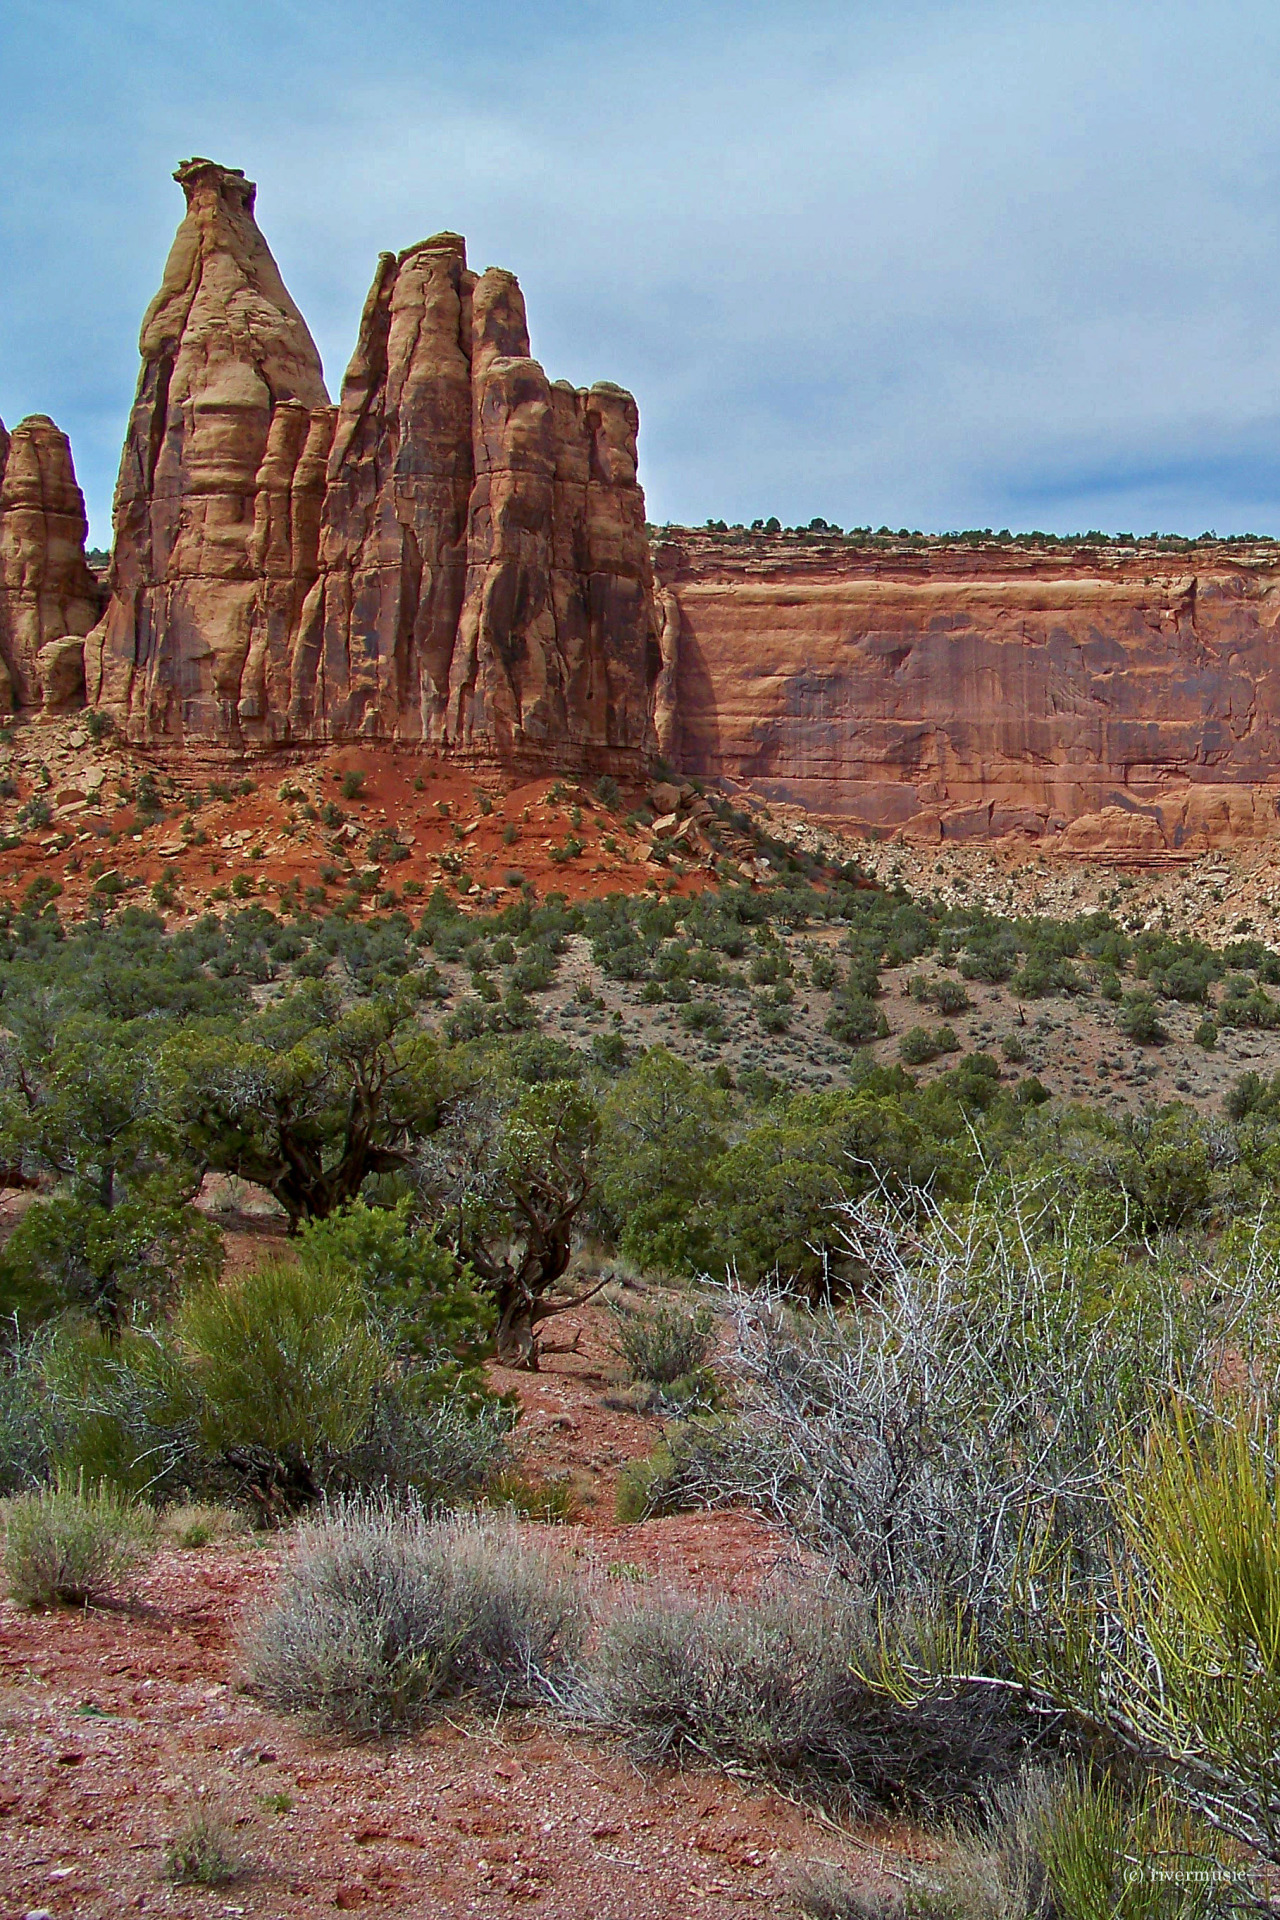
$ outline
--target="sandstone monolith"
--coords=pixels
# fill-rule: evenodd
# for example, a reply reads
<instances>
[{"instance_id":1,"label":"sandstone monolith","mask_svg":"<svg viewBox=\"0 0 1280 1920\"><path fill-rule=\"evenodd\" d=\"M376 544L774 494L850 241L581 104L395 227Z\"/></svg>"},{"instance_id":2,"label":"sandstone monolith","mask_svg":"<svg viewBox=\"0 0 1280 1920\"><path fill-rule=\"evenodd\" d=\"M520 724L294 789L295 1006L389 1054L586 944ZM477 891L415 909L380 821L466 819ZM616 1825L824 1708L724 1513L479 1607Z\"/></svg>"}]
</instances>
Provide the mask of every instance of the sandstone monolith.
<instances>
[{"instance_id":1,"label":"sandstone monolith","mask_svg":"<svg viewBox=\"0 0 1280 1920\"><path fill-rule=\"evenodd\" d=\"M9 436L0 423L0 709L38 706L42 700L39 655L47 643L69 635L83 637L93 627L100 609L100 592L85 559L87 520L67 438L47 416L35 415L21 421Z\"/></svg>"},{"instance_id":2,"label":"sandstone monolith","mask_svg":"<svg viewBox=\"0 0 1280 1920\"><path fill-rule=\"evenodd\" d=\"M315 457L315 440L327 441L332 419L317 349L254 219L255 186L238 171L193 158L176 169L188 206L140 334L142 365L117 484L110 606L85 651L90 696L114 710L134 738L185 737L239 741L242 698L259 720L274 632L291 626L315 574L322 464Z\"/></svg>"}]
</instances>

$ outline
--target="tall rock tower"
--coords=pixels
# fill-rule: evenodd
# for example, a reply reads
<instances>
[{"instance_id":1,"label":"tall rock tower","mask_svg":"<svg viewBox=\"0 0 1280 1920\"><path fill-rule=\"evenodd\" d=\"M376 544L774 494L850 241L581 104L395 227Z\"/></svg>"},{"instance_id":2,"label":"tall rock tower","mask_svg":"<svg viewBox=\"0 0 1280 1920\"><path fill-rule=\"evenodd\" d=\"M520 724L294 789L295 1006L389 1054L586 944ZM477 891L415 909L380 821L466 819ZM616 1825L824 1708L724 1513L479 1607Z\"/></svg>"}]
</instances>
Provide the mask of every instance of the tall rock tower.
<instances>
[{"instance_id":1,"label":"tall rock tower","mask_svg":"<svg viewBox=\"0 0 1280 1920\"><path fill-rule=\"evenodd\" d=\"M97 619L101 595L85 560L86 516L67 438L45 415L35 415L21 421L9 436L0 422L0 711L42 704L42 653L63 640L85 636Z\"/></svg>"},{"instance_id":2,"label":"tall rock tower","mask_svg":"<svg viewBox=\"0 0 1280 1920\"><path fill-rule=\"evenodd\" d=\"M194 739L244 747L359 737L421 744L473 761L625 771L641 766L652 742L649 689L661 663L637 458L638 412L629 394L605 382L586 390L551 382L531 355L523 299L511 273L468 269L463 239L447 232L379 261L337 410L328 406L318 356L253 218L254 188L241 174L195 159L177 170L189 207L142 331L142 371L117 491L113 600L86 653L89 689L139 740Z\"/></svg>"},{"instance_id":3,"label":"tall rock tower","mask_svg":"<svg viewBox=\"0 0 1280 1920\"><path fill-rule=\"evenodd\" d=\"M88 693L120 712L135 739L169 736L236 738L241 687L250 656L275 622L289 623L316 570L316 526L332 417L317 349L253 217L255 187L238 172L195 158L177 168L188 206L140 334L142 365L116 490L111 605L85 654Z\"/></svg>"}]
</instances>

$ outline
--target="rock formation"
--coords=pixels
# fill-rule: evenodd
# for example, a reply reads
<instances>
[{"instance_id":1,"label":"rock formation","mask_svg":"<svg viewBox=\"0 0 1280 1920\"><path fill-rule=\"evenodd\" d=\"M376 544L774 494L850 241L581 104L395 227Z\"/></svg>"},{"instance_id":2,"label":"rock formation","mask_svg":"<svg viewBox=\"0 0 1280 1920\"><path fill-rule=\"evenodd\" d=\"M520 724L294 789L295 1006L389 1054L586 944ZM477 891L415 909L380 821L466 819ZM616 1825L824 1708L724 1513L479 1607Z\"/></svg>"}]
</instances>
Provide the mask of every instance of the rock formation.
<instances>
[{"instance_id":1,"label":"rock formation","mask_svg":"<svg viewBox=\"0 0 1280 1920\"><path fill-rule=\"evenodd\" d=\"M1082 852L1115 851L1141 856L1277 830L1280 795L1280 567L1274 548L1202 550L1193 555L941 550L887 557L834 546L821 555L761 542L737 546L690 533L673 537L658 550L659 592L673 592L681 610L677 696L682 771L751 781L763 793L877 829L934 839L1021 833Z\"/></svg>"},{"instance_id":2,"label":"rock formation","mask_svg":"<svg viewBox=\"0 0 1280 1920\"><path fill-rule=\"evenodd\" d=\"M37 415L21 421L9 436L0 422L0 710L40 705L43 694L39 661L43 648L66 639L76 651L98 617L101 596L85 561L86 516L67 437L45 416Z\"/></svg>"},{"instance_id":3,"label":"rock formation","mask_svg":"<svg viewBox=\"0 0 1280 1920\"><path fill-rule=\"evenodd\" d=\"M177 170L189 207L142 331L143 366L118 485L112 602L87 654L90 696L113 709L134 739L299 745L349 736L424 743L479 761L638 770L650 739L648 682L658 663L652 577L636 463L637 408L621 388L552 386L530 352L522 295L512 274L468 270L463 240L448 232L380 260L336 411L328 406L317 353L253 219L254 188L242 175L197 159Z\"/></svg>"},{"instance_id":4,"label":"rock formation","mask_svg":"<svg viewBox=\"0 0 1280 1920\"><path fill-rule=\"evenodd\" d=\"M326 444L330 413L318 352L253 218L255 187L239 173L196 158L177 168L188 206L140 334L142 365L117 484L110 606L85 655L90 696L112 707L140 740L173 735L233 739L250 655L260 660L274 626L291 620L315 574L318 464L305 458L315 435Z\"/></svg>"}]
</instances>

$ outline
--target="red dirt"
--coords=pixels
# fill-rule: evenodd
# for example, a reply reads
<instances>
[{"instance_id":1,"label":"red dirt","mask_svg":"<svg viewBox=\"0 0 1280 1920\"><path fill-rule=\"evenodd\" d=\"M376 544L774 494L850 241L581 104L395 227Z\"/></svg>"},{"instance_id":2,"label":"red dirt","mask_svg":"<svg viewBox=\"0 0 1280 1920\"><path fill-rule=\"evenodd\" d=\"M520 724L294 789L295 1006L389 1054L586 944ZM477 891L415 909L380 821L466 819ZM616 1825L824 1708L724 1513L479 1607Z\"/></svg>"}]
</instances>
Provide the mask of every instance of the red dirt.
<instances>
[{"instance_id":1,"label":"red dirt","mask_svg":"<svg viewBox=\"0 0 1280 1920\"><path fill-rule=\"evenodd\" d=\"M39 1909L96 1920L128 1911L194 1915L215 1911L289 1917L364 1906L405 1915L511 1914L536 1906L562 1920L678 1914L726 1915L777 1889L779 1864L803 1857L866 1859L876 1843L839 1838L781 1798L748 1792L717 1774L643 1773L610 1747L518 1712L486 1723L461 1714L406 1742L361 1747L325 1738L267 1714L236 1688L231 1622L275 1583L283 1548L275 1542L228 1551L165 1552L138 1593L148 1611L21 1616L7 1605L0 1615L0 1894L13 1915ZM166 1840L203 1804L232 1821L251 1872L217 1891L166 1887L160 1878Z\"/></svg>"},{"instance_id":2,"label":"red dirt","mask_svg":"<svg viewBox=\"0 0 1280 1920\"><path fill-rule=\"evenodd\" d=\"M0 899L17 900L38 875L61 884L60 911L73 917L82 910L97 877L114 869L132 885L129 897L149 904L151 886L168 876L176 916L256 898L274 907L282 893L323 885L333 905L356 875L377 873L364 910L372 912L379 893L389 892L411 912L438 883L470 906L493 906L518 895L521 875L540 895L557 890L573 900L616 892L637 893L656 880L683 893L696 892L713 878L701 865L677 876L650 858L650 835L624 826L625 813L643 803L646 788L629 789L616 813L598 803L591 783L570 779L523 782L462 772L430 755L376 747L341 747L300 760L214 770L226 798L213 798L198 765L168 766L112 741L94 746L73 723L17 724L6 770L17 791L0 805L0 827L23 833L22 845L0 851ZM152 821L119 794L149 772L156 781L165 817ZM23 831L18 812L41 792L53 811L48 828ZM393 859L367 845L379 830L393 829L409 855ZM345 816L342 825L326 826L318 811L328 802ZM343 775L364 775L358 796L344 798ZM582 851L556 860L574 839ZM324 882L321 867L340 874Z\"/></svg>"},{"instance_id":3,"label":"red dirt","mask_svg":"<svg viewBox=\"0 0 1280 1920\"><path fill-rule=\"evenodd\" d=\"M506 1915L536 1910L567 1920L646 1920L669 1915L727 1916L746 1907L778 1911L789 1862L836 1858L873 1874L883 1851L901 1854L903 1834L839 1834L782 1798L709 1772L642 1771L618 1748L522 1711L483 1721L462 1708L414 1739L368 1747L315 1736L303 1724L270 1715L236 1687L238 1623L272 1592L288 1549L287 1536L260 1536L239 1546L160 1552L130 1608L28 1615L0 1605L0 1914L111 1920L123 1912L297 1916L363 1907L406 1916ZM579 1337L579 1351L551 1356L538 1376L493 1370L494 1385L517 1390L526 1412L517 1431L519 1456L531 1478L570 1472L585 1518L550 1536L619 1598L649 1582L700 1592L749 1592L796 1558L786 1541L753 1514L686 1514L621 1527L611 1517L617 1465L654 1445L657 1422L601 1404L612 1383L605 1310L597 1303L562 1317L554 1338ZM251 1870L222 1889L172 1888L161 1879L166 1841L203 1805L231 1820ZM232 1262L252 1258L257 1235L230 1235Z\"/></svg>"}]
</instances>

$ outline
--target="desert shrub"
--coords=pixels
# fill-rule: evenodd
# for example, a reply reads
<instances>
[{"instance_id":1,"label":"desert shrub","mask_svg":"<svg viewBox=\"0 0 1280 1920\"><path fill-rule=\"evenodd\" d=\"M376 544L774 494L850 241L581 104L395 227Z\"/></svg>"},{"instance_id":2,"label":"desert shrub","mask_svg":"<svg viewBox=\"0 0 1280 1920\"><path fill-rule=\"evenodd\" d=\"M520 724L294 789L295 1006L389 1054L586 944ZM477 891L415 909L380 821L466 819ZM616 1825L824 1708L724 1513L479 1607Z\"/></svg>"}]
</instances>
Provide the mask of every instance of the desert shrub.
<instances>
[{"instance_id":1,"label":"desert shrub","mask_svg":"<svg viewBox=\"0 0 1280 1920\"><path fill-rule=\"evenodd\" d=\"M691 1310L676 1302L659 1302L650 1308L637 1310L621 1304L615 1307L614 1345L628 1366L630 1379L668 1386L702 1367L710 1353L714 1331L714 1316L706 1305Z\"/></svg>"},{"instance_id":2,"label":"desert shrub","mask_svg":"<svg viewBox=\"0 0 1280 1920\"><path fill-rule=\"evenodd\" d=\"M661 1515L707 1508L733 1501L738 1487L749 1483L758 1461L750 1432L714 1411L667 1425L662 1442L649 1453L626 1462L618 1474L615 1517L624 1525Z\"/></svg>"},{"instance_id":3,"label":"desert shrub","mask_svg":"<svg viewBox=\"0 0 1280 1920\"><path fill-rule=\"evenodd\" d=\"M51 1454L62 1476L111 1485L118 1493L168 1499L188 1491L200 1478L199 1399L186 1359L161 1332L129 1326L117 1338L72 1323L59 1328L46 1343L42 1358L44 1413Z\"/></svg>"},{"instance_id":4,"label":"desert shrub","mask_svg":"<svg viewBox=\"0 0 1280 1920\"><path fill-rule=\"evenodd\" d=\"M47 1480L51 1458L43 1386L42 1354L34 1342L19 1341L8 1355L0 1354L0 1497L35 1488Z\"/></svg>"},{"instance_id":5,"label":"desert shrub","mask_svg":"<svg viewBox=\"0 0 1280 1920\"><path fill-rule=\"evenodd\" d=\"M174 1506L164 1511L159 1521L159 1530L162 1537L183 1550L201 1550L208 1546L225 1544L245 1537L247 1530L246 1517L242 1511L220 1504L189 1504Z\"/></svg>"},{"instance_id":6,"label":"desert shrub","mask_svg":"<svg viewBox=\"0 0 1280 1920\"><path fill-rule=\"evenodd\" d=\"M204 1447L241 1470L259 1498L278 1496L288 1501L315 1497L333 1460L358 1441L371 1419L377 1387L389 1370L389 1354L367 1317L362 1289L347 1273L318 1264L310 1270L297 1263L278 1260L263 1264L228 1286L203 1289L185 1301L174 1323L201 1397L199 1424Z\"/></svg>"},{"instance_id":7,"label":"desert shrub","mask_svg":"<svg viewBox=\"0 0 1280 1920\"><path fill-rule=\"evenodd\" d=\"M1029 998L1041 998L1055 992L1074 994L1088 992L1087 983L1068 957L1050 946L1035 944L1028 948L1021 967L1012 980L1013 992Z\"/></svg>"},{"instance_id":8,"label":"desert shrub","mask_svg":"<svg viewBox=\"0 0 1280 1920\"><path fill-rule=\"evenodd\" d=\"M1221 1842L1206 1828L1181 1812L1167 1790L1146 1779L1053 1770L1041 1764L983 1794L981 1807L942 1826L936 1852L926 1864L906 1867L903 1891L878 1908L860 1904L856 1885L844 1871L817 1863L797 1874L792 1896L812 1920L862 1920L869 1915L895 1920L1202 1920L1239 1910L1239 1895L1247 1893L1245 1880L1228 1867Z\"/></svg>"},{"instance_id":9,"label":"desert shrub","mask_svg":"<svg viewBox=\"0 0 1280 1920\"><path fill-rule=\"evenodd\" d=\"M869 1310L851 1316L756 1294L742 1296L734 1310L736 1342L727 1364L739 1401L731 1438L699 1485L704 1499L741 1500L773 1515L830 1556L854 1586L886 1598L960 1608L978 1629L1000 1618L1016 1565L1030 1538L1043 1539L1084 1573L1105 1561L1119 1522L1098 1489L1102 1462L1119 1460L1150 1428L1154 1405L1177 1389L1209 1393L1224 1352L1235 1343L1261 1368L1273 1343L1259 1305L1272 1283L1274 1258L1260 1253L1188 1290L1178 1261L1119 1263L1114 1241L1096 1224L1087 1199L1057 1200L1053 1186L987 1182L966 1206L945 1211L921 1195L901 1204L884 1197L845 1204L838 1214L866 1275Z\"/></svg>"},{"instance_id":10,"label":"desert shrub","mask_svg":"<svg viewBox=\"0 0 1280 1920\"><path fill-rule=\"evenodd\" d=\"M910 1066L927 1064L943 1054L958 1051L960 1043L953 1029L944 1025L931 1030L920 1026L913 1027L904 1033L899 1044L899 1054L904 1064Z\"/></svg>"},{"instance_id":11,"label":"desert shrub","mask_svg":"<svg viewBox=\"0 0 1280 1920\"><path fill-rule=\"evenodd\" d=\"M1169 1036L1160 1019L1156 1002L1151 994L1140 989L1124 994L1116 1013L1116 1025L1119 1032L1135 1044L1144 1046L1163 1044Z\"/></svg>"},{"instance_id":12,"label":"desert shrub","mask_svg":"<svg viewBox=\"0 0 1280 1920\"><path fill-rule=\"evenodd\" d=\"M192 1817L166 1844L162 1873L164 1879L174 1885L223 1886L241 1877L246 1872L246 1862L235 1838L234 1827L217 1812L201 1811Z\"/></svg>"},{"instance_id":13,"label":"desert shrub","mask_svg":"<svg viewBox=\"0 0 1280 1920\"><path fill-rule=\"evenodd\" d=\"M595 1716L624 1734L635 1754L657 1765L695 1756L805 1792L849 1812L875 1804L939 1806L971 1794L981 1780L1009 1766L1018 1738L1002 1701L955 1689L906 1712L875 1686L881 1627L874 1614L807 1593L743 1604L666 1599L623 1610L604 1621L590 1667L590 1693Z\"/></svg>"},{"instance_id":14,"label":"desert shrub","mask_svg":"<svg viewBox=\"0 0 1280 1920\"><path fill-rule=\"evenodd\" d=\"M1251 1907L1245 1876L1228 1865L1221 1840L1179 1806L1167 1789L1145 1781L1128 1791L1103 1775L1087 1775L1061 1784L1043 1806L1028 1835L1028 1856L1039 1856L1044 1889L1055 1910L1070 1916L1117 1915L1122 1920L1203 1920L1239 1909L1241 1893Z\"/></svg>"},{"instance_id":15,"label":"desert shrub","mask_svg":"<svg viewBox=\"0 0 1280 1920\"><path fill-rule=\"evenodd\" d=\"M1227 990L1217 1008L1217 1018L1220 1025L1244 1029L1271 1030L1280 1025L1280 1003L1258 986L1252 986L1242 975L1232 975L1228 983Z\"/></svg>"},{"instance_id":16,"label":"desert shrub","mask_svg":"<svg viewBox=\"0 0 1280 1920\"><path fill-rule=\"evenodd\" d=\"M579 1597L549 1552L524 1543L514 1525L472 1520L430 1521L419 1508L364 1502L339 1507L301 1536L278 1600L254 1628L245 1649L250 1684L276 1710L313 1713L325 1727L365 1736L407 1729L422 1720L435 1700L472 1694L493 1707L556 1698L565 1687L584 1627Z\"/></svg>"},{"instance_id":17,"label":"desert shrub","mask_svg":"<svg viewBox=\"0 0 1280 1920\"><path fill-rule=\"evenodd\" d=\"M1218 1039L1218 1026L1212 1018L1207 1017L1198 1022L1192 1035L1193 1043L1206 1051L1211 1051L1216 1048Z\"/></svg>"},{"instance_id":18,"label":"desert shrub","mask_svg":"<svg viewBox=\"0 0 1280 1920\"><path fill-rule=\"evenodd\" d=\"M1271 1863L1280 1860L1280 1764L1273 1732L1280 1713L1280 1489L1270 1440L1271 1416L1238 1400L1221 1403L1213 1419L1177 1400L1110 1469L1106 1489L1115 1518L1107 1561L1090 1580L1058 1580L1040 1589L1045 1549L1031 1546L1013 1586L1014 1614L1008 1639L1014 1670L1028 1688L1155 1761L1175 1785L1182 1801Z\"/></svg>"},{"instance_id":19,"label":"desert shrub","mask_svg":"<svg viewBox=\"0 0 1280 1920\"><path fill-rule=\"evenodd\" d=\"M906 1904L899 1890L868 1889L864 1881L860 1886L848 1871L836 1863L816 1860L799 1863L786 1876L786 1891L795 1907L806 1920L906 1920Z\"/></svg>"},{"instance_id":20,"label":"desert shrub","mask_svg":"<svg viewBox=\"0 0 1280 1920\"><path fill-rule=\"evenodd\" d=\"M1028 1056L1028 1050L1024 1038L1014 1030L1002 1036L1000 1043L1001 1052L1006 1060L1014 1064L1024 1063Z\"/></svg>"},{"instance_id":21,"label":"desert shrub","mask_svg":"<svg viewBox=\"0 0 1280 1920\"><path fill-rule=\"evenodd\" d=\"M624 1463L618 1474L615 1493L615 1517L621 1525L631 1525L656 1516L689 1509L697 1503L684 1501L670 1494L673 1465L672 1455L665 1445L661 1445L650 1454L634 1458Z\"/></svg>"},{"instance_id":22,"label":"desert shrub","mask_svg":"<svg viewBox=\"0 0 1280 1920\"><path fill-rule=\"evenodd\" d=\"M937 981L932 994L933 1003L940 1014L949 1017L969 1010L973 1004L968 994L959 982L943 978Z\"/></svg>"},{"instance_id":23,"label":"desert shrub","mask_svg":"<svg viewBox=\"0 0 1280 1920\"><path fill-rule=\"evenodd\" d=\"M412 1369L391 1373L378 1387L368 1419L355 1441L332 1460L326 1483L337 1488L410 1492L428 1509L451 1507L479 1498L507 1465L514 1411L491 1394L475 1394L461 1381L442 1394L435 1377Z\"/></svg>"},{"instance_id":24,"label":"desert shrub","mask_svg":"<svg viewBox=\"0 0 1280 1920\"><path fill-rule=\"evenodd\" d=\"M532 1477L519 1467L509 1467L491 1478L485 1490L487 1504L498 1509L506 1509L519 1518L550 1524L569 1524L579 1521L583 1516L575 1494L571 1476L567 1474L545 1479Z\"/></svg>"},{"instance_id":25,"label":"desert shrub","mask_svg":"<svg viewBox=\"0 0 1280 1920\"><path fill-rule=\"evenodd\" d=\"M7 1511L3 1564L7 1590L20 1607L45 1609L58 1603L79 1605L118 1594L127 1577L146 1561L154 1545L154 1515L149 1508L129 1504L109 1490L63 1485L16 1497Z\"/></svg>"},{"instance_id":26,"label":"desert shrub","mask_svg":"<svg viewBox=\"0 0 1280 1920\"><path fill-rule=\"evenodd\" d=\"M364 772L354 769L348 769L341 777L340 788L343 799L353 801L360 797L367 777Z\"/></svg>"},{"instance_id":27,"label":"desert shrub","mask_svg":"<svg viewBox=\"0 0 1280 1920\"><path fill-rule=\"evenodd\" d=\"M712 1000L694 1000L681 1008L678 1018L681 1025L688 1032L699 1034L708 1039L723 1039L727 1035L722 1009Z\"/></svg>"},{"instance_id":28,"label":"desert shrub","mask_svg":"<svg viewBox=\"0 0 1280 1920\"><path fill-rule=\"evenodd\" d=\"M870 998L855 992L843 991L837 994L836 1001L825 1023L825 1031L833 1038L847 1045L856 1046L887 1035L889 1030L887 1020Z\"/></svg>"}]
</instances>

